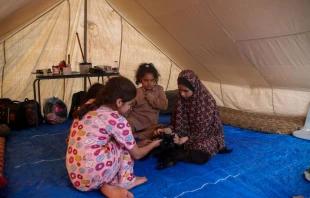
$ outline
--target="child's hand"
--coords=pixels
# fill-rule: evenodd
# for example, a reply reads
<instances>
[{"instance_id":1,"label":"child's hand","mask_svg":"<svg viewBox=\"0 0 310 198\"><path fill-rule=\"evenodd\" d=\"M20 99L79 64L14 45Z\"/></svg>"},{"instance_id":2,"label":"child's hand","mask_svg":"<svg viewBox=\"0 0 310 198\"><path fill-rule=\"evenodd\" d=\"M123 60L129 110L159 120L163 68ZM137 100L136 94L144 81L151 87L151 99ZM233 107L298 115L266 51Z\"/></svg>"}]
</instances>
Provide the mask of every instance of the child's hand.
<instances>
[{"instance_id":1,"label":"child's hand","mask_svg":"<svg viewBox=\"0 0 310 198\"><path fill-rule=\"evenodd\" d=\"M174 133L171 135L174 135L174 139L173 139L175 144L178 144L179 146L179 139L180 139L178 135Z\"/></svg>"},{"instance_id":2,"label":"child's hand","mask_svg":"<svg viewBox=\"0 0 310 198\"><path fill-rule=\"evenodd\" d=\"M164 129L163 128L159 128L154 131L153 136L156 136L164 132Z\"/></svg>"},{"instance_id":3,"label":"child's hand","mask_svg":"<svg viewBox=\"0 0 310 198\"><path fill-rule=\"evenodd\" d=\"M174 143L178 145L184 144L188 139L188 137L187 136L180 138L177 134L173 133L172 135L174 135Z\"/></svg>"},{"instance_id":4,"label":"child's hand","mask_svg":"<svg viewBox=\"0 0 310 198\"><path fill-rule=\"evenodd\" d=\"M171 128L167 127L168 128L160 128L156 129L153 135L154 136L158 135L164 132L164 133L168 134L172 134L172 132Z\"/></svg>"},{"instance_id":5,"label":"child's hand","mask_svg":"<svg viewBox=\"0 0 310 198\"><path fill-rule=\"evenodd\" d=\"M169 127L165 128L162 130L166 133L164 134L172 134L172 129Z\"/></svg>"},{"instance_id":6,"label":"child's hand","mask_svg":"<svg viewBox=\"0 0 310 198\"><path fill-rule=\"evenodd\" d=\"M159 146L161 141L163 140L161 139L155 139L157 140L153 140L150 144L152 144L153 148L158 147Z\"/></svg>"},{"instance_id":7,"label":"child's hand","mask_svg":"<svg viewBox=\"0 0 310 198\"><path fill-rule=\"evenodd\" d=\"M145 95L146 100L150 103L151 102L155 100L155 96L151 93L150 92L146 92Z\"/></svg>"}]
</instances>

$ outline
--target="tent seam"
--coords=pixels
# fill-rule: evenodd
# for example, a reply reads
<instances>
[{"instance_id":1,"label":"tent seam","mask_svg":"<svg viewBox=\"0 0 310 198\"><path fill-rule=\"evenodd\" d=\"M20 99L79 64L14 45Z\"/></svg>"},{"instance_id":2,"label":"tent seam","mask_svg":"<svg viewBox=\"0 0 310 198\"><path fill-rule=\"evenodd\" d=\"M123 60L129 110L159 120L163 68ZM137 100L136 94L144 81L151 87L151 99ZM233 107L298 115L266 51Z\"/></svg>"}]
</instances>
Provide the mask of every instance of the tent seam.
<instances>
[{"instance_id":1,"label":"tent seam","mask_svg":"<svg viewBox=\"0 0 310 198\"><path fill-rule=\"evenodd\" d=\"M3 42L3 50L4 60L4 64L2 70L2 77L1 81L2 79L1 88L1 98L3 98L3 94L2 96L3 93L3 89L4 79L4 70L6 63L6 55L5 51L6 53L5 48L6 50L5 45L5 39Z\"/></svg>"},{"instance_id":2,"label":"tent seam","mask_svg":"<svg viewBox=\"0 0 310 198\"><path fill-rule=\"evenodd\" d=\"M308 31L304 31L296 33L288 34L280 35L265 37L258 38L248 39L244 39L233 41L236 42L241 42L252 41L266 39L270 39L289 36L294 36L302 34L305 34L310 32L310 30L306 30Z\"/></svg>"},{"instance_id":3,"label":"tent seam","mask_svg":"<svg viewBox=\"0 0 310 198\"><path fill-rule=\"evenodd\" d=\"M62 0L62 1L57 3L57 4L53 6L49 9L48 9L42 14L37 17L36 17L32 20L30 20L28 24L25 25L14 33L13 33L9 36L4 39L3 41L4 41L12 37L16 34L24 29L36 21L40 18L48 13L52 10L59 6L59 5L65 1L66 0Z\"/></svg>"},{"instance_id":4,"label":"tent seam","mask_svg":"<svg viewBox=\"0 0 310 198\"><path fill-rule=\"evenodd\" d=\"M66 56L67 63L69 62L68 58L67 53L68 54L68 48L69 44L70 40L69 42L71 31L70 32L71 20L71 8L69 0L66 0L66 1L68 4L68 10L69 8L68 15L68 21L69 19L68 26L68 33L67 38L66 53L67 51ZM64 77L63 91L64 89L63 94L63 102L65 97L66 79ZM68 80L67 81L68 83Z\"/></svg>"},{"instance_id":5,"label":"tent seam","mask_svg":"<svg viewBox=\"0 0 310 198\"><path fill-rule=\"evenodd\" d=\"M123 33L124 29L123 31L123 19L124 18L120 17L121 21L121 36L120 40L121 38L120 46L119 61L118 65L119 69L120 72L121 61L122 53L123 35L124 31ZM116 12L114 9L113 10Z\"/></svg>"},{"instance_id":6,"label":"tent seam","mask_svg":"<svg viewBox=\"0 0 310 198\"><path fill-rule=\"evenodd\" d=\"M273 88L271 84L261 72L251 60L242 49L238 44L232 37L224 27L216 16L214 15L209 6L205 1L201 0L201 2L205 5L209 12L213 17L215 20L226 34L233 42L234 43L235 43L237 47L240 51L247 59L258 72L269 85L271 89L272 93L271 103L274 115L276 115L274 107L273 90ZM224 99L223 101L223 102L225 106ZM221 87L221 82L220 85ZM222 92L222 89L221 90Z\"/></svg>"},{"instance_id":7,"label":"tent seam","mask_svg":"<svg viewBox=\"0 0 310 198\"><path fill-rule=\"evenodd\" d=\"M173 63L171 61L170 71L169 72L168 81L166 87L166 92L168 89L169 84L171 77L171 72L172 68L173 64L172 66Z\"/></svg>"},{"instance_id":8,"label":"tent seam","mask_svg":"<svg viewBox=\"0 0 310 198\"><path fill-rule=\"evenodd\" d=\"M52 29L49 34L47 38L48 38L46 41L49 41L49 39L52 33L54 28L55 28L55 25L59 17L61 13L60 11L57 18L57 19L56 19ZM43 50L42 50L39 56L38 55L39 58L37 59L39 60L43 52ZM45 47L47 43L48 42L45 42L43 49L45 48ZM64 93L63 96L62 100L64 100ZM37 60L36 64L37 66L38 62Z\"/></svg>"},{"instance_id":9,"label":"tent seam","mask_svg":"<svg viewBox=\"0 0 310 198\"><path fill-rule=\"evenodd\" d=\"M214 78L218 80L221 85L221 81L218 77L205 67L204 67L202 63L194 57L192 55L183 45L179 42L178 41L175 37L171 35L169 31L164 27L155 19L151 13L150 13L136 0L135 0L141 7L142 8L151 16L154 20L155 21L172 37L188 54L189 55L201 65L201 67L211 74ZM156 46L150 41L157 49L163 53L166 57L172 61L172 59L170 58L164 53ZM178 68L183 69L176 64ZM136 29L140 34L141 34L140 31L139 31ZM222 97L223 99L223 96Z\"/></svg>"},{"instance_id":10,"label":"tent seam","mask_svg":"<svg viewBox=\"0 0 310 198\"><path fill-rule=\"evenodd\" d=\"M223 25L222 25L218 19L213 13L211 10L211 9L207 3L205 1L201 0L202 4L204 4L209 12L213 17L215 20L220 26L223 30L234 43L234 40L231 36L226 30Z\"/></svg>"},{"instance_id":11,"label":"tent seam","mask_svg":"<svg viewBox=\"0 0 310 198\"><path fill-rule=\"evenodd\" d=\"M106 0L105 0L116 13L118 13L119 16L124 20L134 29L148 41L159 51L167 58L171 61L180 69L181 69L173 60L160 49L150 40L135 27L127 20L115 10L111 4ZM142 7L138 2L137 3Z\"/></svg>"}]
</instances>

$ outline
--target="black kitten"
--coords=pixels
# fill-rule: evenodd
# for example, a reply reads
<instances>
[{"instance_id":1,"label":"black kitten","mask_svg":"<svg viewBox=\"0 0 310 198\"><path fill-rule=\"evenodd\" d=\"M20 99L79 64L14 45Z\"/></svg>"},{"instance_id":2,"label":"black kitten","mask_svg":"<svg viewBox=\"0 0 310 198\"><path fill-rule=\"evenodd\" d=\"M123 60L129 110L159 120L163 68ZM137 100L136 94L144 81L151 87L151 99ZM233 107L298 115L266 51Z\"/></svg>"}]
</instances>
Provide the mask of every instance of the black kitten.
<instances>
[{"instance_id":1,"label":"black kitten","mask_svg":"<svg viewBox=\"0 0 310 198\"><path fill-rule=\"evenodd\" d=\"M169 149L174 148L174 136L176 135L172 134L174 135L163 133L158 134L160 135L155 136L152 138L153 140L156 139L162 139L162 141L160 143L160 149Z\"/></svg>"},{"instance_id":2,"label":"black kitten","mask_svg":"<svg viewBox=\"0 0 310 198\"><path fill-rule=\"evenodd\" d=\"M159 159L158 160L159 165L157 165L156 169L159 170L160 170L176 165L178 161L175 157L177 155L179 148L179 146L174 144L174 134L171 135L171 134L160 133L159 135L153 137L153 139L162 139L161 143L160 141L160 146L154 149L149 154L153 156Z\"/></svg>"},{"instance_id":3,"label":"black kitten","mask_svg":"<svg viewBox=\"0 0 310 198\"><path fill-rule=\"evenodd\" d=\"M174 135L162 133L152 138L155 139L164 139L161 142L159 147L153 149L148 155L143 158L142 159L142 160L147 158L147 157L151 155L157 158L159 163L156 167L157 170L160 170L171 167L175 165L180 161L197 164L204 164L210 160L212 156L209 155L197 150L185 151L184 149L184 145L180 145L174 144ZM228 149L225 147L219 151L219 154L229 153L233 150Z\"/></svg>"},{"instance_id":4,"label":"black kitten","mask_svg":"<svg viewBox=\"0 0 310 198\"><path fill-rule=\"evenodd\" d=\"M184 150L184 145L181 145L173 144L175 146L171 146L171 143L170 145L166 147L161 149L161 151L153 155L158 158L159 165L157 165L156 170L160 170L171 167L175 165L179 162L184 162L202 165L206 163L213 157L208 154L198 150L190 150L188 151ZM223 149L219 150L218 154L224 154L232 152L232 149L227 149L225 146ZM168 138L168 142L171 141L169 136L165 138ZM173 143L173 137L172 139L172 143Z\"/></svg>"}]
</instances>

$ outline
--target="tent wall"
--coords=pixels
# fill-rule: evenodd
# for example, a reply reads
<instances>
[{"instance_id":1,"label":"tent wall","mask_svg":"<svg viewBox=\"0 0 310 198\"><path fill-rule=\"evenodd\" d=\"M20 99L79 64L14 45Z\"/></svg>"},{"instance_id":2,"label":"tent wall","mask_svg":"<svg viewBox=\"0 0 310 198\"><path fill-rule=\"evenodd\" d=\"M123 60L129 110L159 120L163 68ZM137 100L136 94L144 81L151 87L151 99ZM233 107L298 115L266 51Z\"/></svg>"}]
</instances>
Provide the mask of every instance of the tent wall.
<instances>
[{"instance_id":1,"label":"tent wall","mask_svg":"<svg viewBox=\"0 0 310 198\"><path fill-rule=\"evenodd\" d=\"M10 36L1 43L0 56L0 71L3 72L1 83L1 97L7 97L13 100L23 100L26 98L33 98L33 89L32 85L35 78L34 72L38 69L50 68L54 65L58 65L60 61L67 59L67 54L71 54L71 63L74 71L78 71L78 64L83 61L76 35L78 32L81 42L83 42L84 36L84 0L72 0L62 2L46 13L35 20L30 24L25 26L16 33ZM120 62L120 73L134 81L134 72L140 63L145 62L150 62L154 63L161 73L159 83L166 88L173 89L177 89L176 79L180 69L149 41L124 20L104 1L88 1L88 10L93 10L88 15L88 23L87 60L94 65L112 65L115 60ZM83 79L68 79L66 80L47 80L41 81L41 98L44 99L54 96L64 100L66 104L70 105L72 94L83 89ZM96 82L98 78L92 78L92 83Z\"/></svg>"},{"instance_id":2,"label":"tent wall","mask_svg":"<svg viewBox=\"0 0 310 198\"><path fill-rule=\"evenodd\" d=\"M94 65L112 65L115 60L120 62L120 73L134 81L134 72L140 62L153 62L161 74L159 83L168 90L175 89L177 76L181 69L191 69L195 71L220 105L236 109L280 115L306 115L308 108L310 96L309 92L310 84L307 79L310 74L310 2L305 0L292 1L288 0L277 1L233 0L222 1L214 0L105 0L88 0L87 43L87 59ZM73 70L78 70L78 64L82 59L76 36L76 31L83 42L84 24L83 20L84 0L49 1L29 0L22 0L18 3L11 3L0 16L0 24L4 27L0 35L1 41L0 48L1 97L7 97L21 101L24 97L32 98L32 82L36 76L29 74L37 69L50 68L66 58L67 54L71 54ZM69 104L73 93L82 89L82 81L78 79L42 81L42 99L54 96L59 97ZM31 14L22 10L36 9ZM4 0L0 0L3 6Z\"/></svg>"},{"instance_id":3,"label":"tent wall","mask_svg":"<svg viewBox=\"0 0 310 198\"><path fill-rule=\"evenodd\" d=\"M276 1L232 0L228 1L206 0L194 0L190 1L184 0L160 0L156 1L142 0L130 0L126 1L116 0L107 0L111 5L122 14L122 16L132 24L183 69L192 69L196 71L217 100L218 104L231 108L280 115L306 115L309 103L309 90L310 84L307 80L310 70L310 45L309 41L310 25L309 21L310 1L292 1L288 0Z\"/></svg>"}]
</instances>

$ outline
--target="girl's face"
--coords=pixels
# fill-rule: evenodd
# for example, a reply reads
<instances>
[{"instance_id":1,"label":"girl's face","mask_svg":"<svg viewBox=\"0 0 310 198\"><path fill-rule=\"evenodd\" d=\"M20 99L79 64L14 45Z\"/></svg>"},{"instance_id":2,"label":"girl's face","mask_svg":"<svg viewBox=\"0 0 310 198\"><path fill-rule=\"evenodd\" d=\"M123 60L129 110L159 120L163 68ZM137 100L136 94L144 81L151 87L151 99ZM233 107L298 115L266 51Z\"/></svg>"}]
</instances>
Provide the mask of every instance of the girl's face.
<instances>
[{"instance_id":1,"label":"girl's face","mask_svg":"<svg viewBox=\"0 0 310 198\"><path fill-rule=\"evenodd\" d=\"M124 115L132 106L134 102L134 99L130 101L126 102L125 103L120 100L122 99L118 99L116 103L117 103L118 110L119 114Z\"/></svg>"},{"instance_id":2,"label":"girl's face","mask_svg":"<svg viewBox=\"0 0 310 198\"><path fill-rule=\"evenodd\" d=\"M155 81L154 75L151 73L145 73L143 77L142 76L141 81L142 87L146 90L152 90L154 85L155 85L156 82Z\"/></svg>"},{"instance_id":3,"label":"girl's face","mask_svg":"<svg viewBox=\"0 0 310 198\"><path fill-rule=\"evenodd\" d=\"M188 88L182 84L178 84L179 93L184 99L188 99L189 98L193 95L193 91L192 91Z\"/></svg>"}]
</instances>

